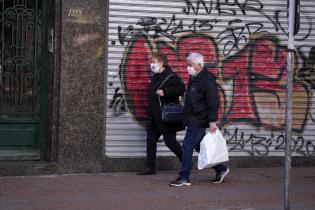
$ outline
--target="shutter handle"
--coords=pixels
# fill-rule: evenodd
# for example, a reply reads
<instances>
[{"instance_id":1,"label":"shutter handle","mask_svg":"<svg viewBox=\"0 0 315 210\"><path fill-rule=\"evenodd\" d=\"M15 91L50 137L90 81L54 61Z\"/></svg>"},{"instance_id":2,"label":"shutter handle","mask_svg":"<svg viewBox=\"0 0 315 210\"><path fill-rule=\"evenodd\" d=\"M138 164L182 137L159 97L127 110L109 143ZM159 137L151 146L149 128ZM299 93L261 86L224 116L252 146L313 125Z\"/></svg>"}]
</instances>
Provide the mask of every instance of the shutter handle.
<instances>
[{"instance_id":1,"label":"shutter handle","mask_svg":"<svg viewBox=\"0 0 315 210\"><path fill-rule=\"evenodd\" d=\"M51 53L55 52L54 51L54 29L52 28L50 28L48 34L48 51Z\"/></svg>"}]
</instances>

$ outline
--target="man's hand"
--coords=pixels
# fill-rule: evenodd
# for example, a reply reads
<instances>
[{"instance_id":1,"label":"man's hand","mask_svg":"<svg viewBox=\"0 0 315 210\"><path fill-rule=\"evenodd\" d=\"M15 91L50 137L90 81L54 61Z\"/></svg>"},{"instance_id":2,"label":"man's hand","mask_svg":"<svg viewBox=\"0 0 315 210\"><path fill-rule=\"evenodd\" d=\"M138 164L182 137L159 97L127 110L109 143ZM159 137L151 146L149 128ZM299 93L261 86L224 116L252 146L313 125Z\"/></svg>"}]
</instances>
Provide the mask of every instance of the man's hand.
<instances>
[{"instance_id":1,"label":"man's hand","mask_svg":"<svg viewBox=\"0 0 315 210\"><path fill-rule=\"evenodd\" d=\"M210 125L209 130L211 134L214 134L216 131L217 127L216 122L210 122Z\"/></svg>"},{"instance_id":2,"label":"man's hand","mask_svg":"<svg viewBox=\"0 0 315 210\"><path fill-rule=\"evenodd\" d=\"M159 96L163 97L164 95L164 94L163 90L157 90L156 92Z\"/></svg>"}]
</instances>

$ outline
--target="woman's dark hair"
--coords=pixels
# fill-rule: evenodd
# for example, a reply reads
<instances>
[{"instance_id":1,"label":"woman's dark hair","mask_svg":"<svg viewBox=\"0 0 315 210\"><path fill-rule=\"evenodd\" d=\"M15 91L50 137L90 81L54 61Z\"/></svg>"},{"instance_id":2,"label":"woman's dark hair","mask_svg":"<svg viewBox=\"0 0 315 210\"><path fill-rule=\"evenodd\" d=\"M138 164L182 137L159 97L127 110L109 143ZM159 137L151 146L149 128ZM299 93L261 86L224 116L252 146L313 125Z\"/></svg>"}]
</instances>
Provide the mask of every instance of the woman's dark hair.
<instances>
[{"instance_id":1,"label":"woman's dark hair","mask_svg":"<svg viewBox=\"0 0 315 210\"><path fill-rule=\"evenodd\" d=\"M168 65L168 60L165 54L158 52L153 52L152 54L152 58L156 58L157 60L162 62L164 67Z\"/></svg>"}]
</instances>

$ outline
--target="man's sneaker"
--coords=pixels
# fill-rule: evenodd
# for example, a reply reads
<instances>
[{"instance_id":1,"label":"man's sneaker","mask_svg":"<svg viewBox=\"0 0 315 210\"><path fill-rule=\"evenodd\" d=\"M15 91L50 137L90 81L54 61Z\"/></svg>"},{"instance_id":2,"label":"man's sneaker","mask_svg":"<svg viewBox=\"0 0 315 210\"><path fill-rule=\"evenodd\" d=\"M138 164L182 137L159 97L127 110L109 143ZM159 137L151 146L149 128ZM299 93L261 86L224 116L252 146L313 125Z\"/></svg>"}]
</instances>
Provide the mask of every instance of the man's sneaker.
<instances>
[{"instance_id":1,"label":"man's sneaker","mask_svg":"<svg viewBox=\"0 0 315 210\"><path fill-rule=\"evenodd\" d=\"M155 175L156 173L155 169L149 168L151 167L147 167L142 171L137 173L137 175Z\"/></svg>"},{"instance_id":2,"label":"man's sneaker","mask_svg":"<svg viewBox=\"0 0 315 210\"><path fill-rule=\"evenodd\" d=\"M217 183L215 184L220 183L221 183L230 171L228 168L227 170L220 173L216 175L216 177L213 181L213 183Z\"/></svg>"},{"instance_id":3,"label":"man's sneaker","mask_svg":"<svg viewBox=\"0 0 315 210\"><path fill-rule=\"evenodd\" d=\"M177 179L171 182L170 181L170 186L180 187L183 186L190 186L191 184L191 182L190 181L185 179L181 177L178 177Z\"/></svg>"}]
</instances>

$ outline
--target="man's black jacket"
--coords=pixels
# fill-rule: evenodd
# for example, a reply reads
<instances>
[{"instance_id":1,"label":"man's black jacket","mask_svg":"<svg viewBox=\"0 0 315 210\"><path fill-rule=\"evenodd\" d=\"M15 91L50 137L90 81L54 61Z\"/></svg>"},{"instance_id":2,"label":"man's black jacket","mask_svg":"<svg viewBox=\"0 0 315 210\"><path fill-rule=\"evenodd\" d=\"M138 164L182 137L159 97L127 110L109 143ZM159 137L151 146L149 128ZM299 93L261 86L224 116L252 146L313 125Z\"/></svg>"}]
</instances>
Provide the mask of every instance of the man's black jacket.
<instances>
[{"instance_id":1,"label":"man's black jacket","mask_svg":"<svg viewBox=\"0 0 315 210\"><path fill-rule=\"evenodd\" d=\"M154 74L152 78L148 87L147 98L148 96L148 120L147 129L151 129L153 127L161 132L161 133L174 132L184 129L182 123L176 124L169 124L161 122L161 112L157 94L156 92L163 81L171 74L173 74L162 86L160 89L164 91L164 96L160 97L162 104L179 103L179 96L183 95L185 91L185 87L183 83L179 77L169 68L171 67L166 66L165 70L161 73Z\"/></svg>"},{"instance_id":2,"label":"man's black jacket","mask_svg":"<svg viewBox=\"0 0 315 210\"><path fill-rule=\"evenodd\" d=\"M184 126L197 127L208 128L210 122L214 122L217 121L218 117L219 104L219 100L216 82L215 80L215 76L204 68L204 69L195 76L191 77L189 80L188 87L185 95L184 114Z\"/></svg>"}]
</instances>

